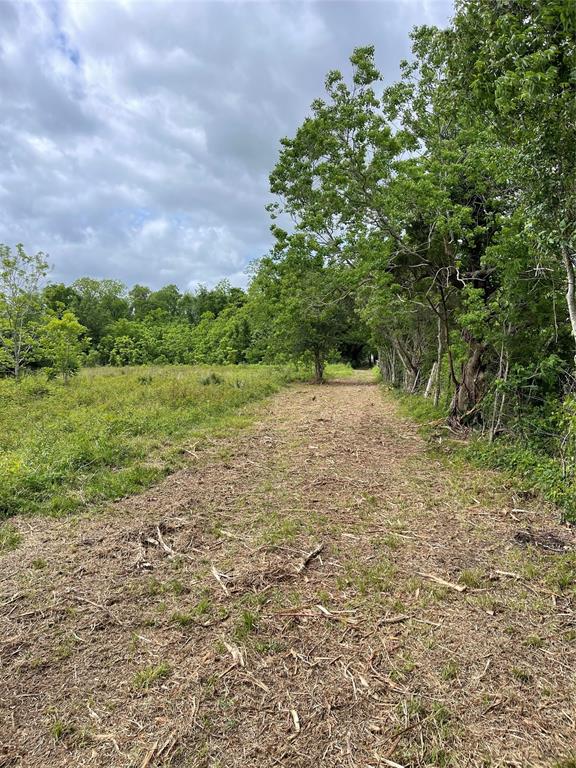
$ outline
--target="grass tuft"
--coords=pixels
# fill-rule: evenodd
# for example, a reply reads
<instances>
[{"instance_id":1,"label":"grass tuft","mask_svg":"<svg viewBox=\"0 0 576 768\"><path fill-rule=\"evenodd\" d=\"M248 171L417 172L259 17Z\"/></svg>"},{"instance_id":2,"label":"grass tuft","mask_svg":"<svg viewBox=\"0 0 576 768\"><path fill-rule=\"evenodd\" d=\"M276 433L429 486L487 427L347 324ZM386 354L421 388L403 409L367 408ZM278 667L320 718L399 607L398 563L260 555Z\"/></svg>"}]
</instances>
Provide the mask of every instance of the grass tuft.
<instances>
[{"instance_id":1,"label":"grass tuft","mask_svg":"<svg viewBox=\"0 0 576 768\"><path fill-rule=\"evenodd\" d=\"M145 668L136 673L133 680L134 689L142 690L147 690L155 683L169 677L172 673L172 668L166 661L159 664L159 665Z\"/></svg>"},{"instance_id":2,"label":"grass tuft","mask_svg":"<svg viewBox=\"0 0 576 768\"><path fill-rule=\"evenodd\" d=\"M0 554L14 550L20 545L22 537L16 528L10 523L0 524Z\"/></svg>"}]
</instances>

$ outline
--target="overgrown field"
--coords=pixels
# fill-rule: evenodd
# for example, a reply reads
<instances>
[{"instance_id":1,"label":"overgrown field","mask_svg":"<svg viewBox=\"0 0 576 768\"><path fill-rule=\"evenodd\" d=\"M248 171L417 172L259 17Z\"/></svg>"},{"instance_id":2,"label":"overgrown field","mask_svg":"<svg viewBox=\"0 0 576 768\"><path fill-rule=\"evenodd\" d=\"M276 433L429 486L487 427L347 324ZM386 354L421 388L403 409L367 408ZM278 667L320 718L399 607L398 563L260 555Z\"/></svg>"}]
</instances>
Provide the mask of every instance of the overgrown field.
<instances>
[{"instance_id":1,"label":"overgrown field","mask_svg":"<svg viewBox=\"0 0 576 768\"><path fill-rule=\"evenodd\" d=\"M240 408L279 389L291 376L285 368L260 366L201 366L108 368L86 369L67 386L32 376L20 383L0 379L0 519L22 513L67 513L102 500L119 498L151 484L177 465L183 452L210 431L243 425L249 417Z\"/></svg>"}]
</instances>

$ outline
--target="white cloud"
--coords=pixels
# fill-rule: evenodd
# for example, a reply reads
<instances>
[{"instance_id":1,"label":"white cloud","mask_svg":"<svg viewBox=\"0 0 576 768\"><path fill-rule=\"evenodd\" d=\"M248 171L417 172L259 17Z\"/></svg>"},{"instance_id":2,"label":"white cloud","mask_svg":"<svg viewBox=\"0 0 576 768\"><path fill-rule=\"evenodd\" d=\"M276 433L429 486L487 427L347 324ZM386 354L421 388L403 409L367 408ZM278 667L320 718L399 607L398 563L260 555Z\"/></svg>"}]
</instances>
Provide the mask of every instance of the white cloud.
<instances>
[{"instance_id":1,"label":"white cloud","mask_svg":"<svg viewBox=\"0 0 576 768\"><path fill-rule=\"evenodd\" d=\"M0 1L0 90L3 99L0 120L0 242L24 242L28 248L49 252L56 279L71 280L84 274L158 285L173 281L183 287L226 277L245 283L244 266L269 248L269 222L263 206L268 202L267 177L275 161L281 136L295 132L313 99L322 94L325 73L334 67L348 69L347 60L354 46L375 43L378 63L389 79L396 77L398 60L409 53L409 30L414 23L444 22L451 11L451 0L391 0L387 2L199 2L159 1L90 2Z\"/></svg>"}]
</instances>

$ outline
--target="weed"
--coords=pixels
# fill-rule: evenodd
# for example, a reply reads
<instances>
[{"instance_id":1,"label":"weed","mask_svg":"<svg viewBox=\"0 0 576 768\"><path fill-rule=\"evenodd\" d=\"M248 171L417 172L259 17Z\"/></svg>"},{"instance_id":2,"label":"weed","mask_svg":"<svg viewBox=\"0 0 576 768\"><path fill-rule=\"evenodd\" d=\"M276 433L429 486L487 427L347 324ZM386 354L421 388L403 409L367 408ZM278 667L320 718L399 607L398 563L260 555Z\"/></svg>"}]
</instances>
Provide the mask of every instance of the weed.
<instances>
[{"instance_id":1,"label":"weed","mask_svg":"<svg viewBox=\"0 0 576 768\"><path fill-rule=\"evenodd\" d=\"M189 588L177 579L172 579L162 582L155 577L149 577L143 584L142 591L145 596L152 597L167 594L171 594L176 596L180 596L189 592Z\"/></svg>"},{"instance_id":2,"label":"weed","mask_svg":"<svg viewBox=\"0 0 576 768\"><path fill-rule=\"evenodd\" d=\"M539 648L543 647L544 643L543 639L537 635L528 635L525 640L525 644L530 647Z\"/></svg>"},{"instance_id":3,"label":"weed","mask_svg":"<svg viewBox=\"0 0 576 768\"><path fill-rule=\"evenodd\" d=\"M440 671L440 675L443 680L447 681L452 680L457 678L459 667L456 663L451 661L446 664Z\"/></svg>"},{"instance_id":4,"label":"weed","mask_svg":"<svg viewBox=\"0 0 576 768\"><path fill-rule=\"evenodd\" d=\"M159 595L162 591L162 584L158 578L154 577L150 577L145 581L143 586L142 591L145 596L152 597Z\"/></svg>"},{"instance_id":5,"label":"weed","mask_svg":"<svg viewBox=\"0 0 576 768\"><path fill-rule=\"evenodd\" d=\"M576 754L573 756L568 756L555 763L552 768L576 768Z\"/></svg>"},{"instance_id":6,"label":"weed","mask_svg":"<svg viewBox=\"0 0 576 768\"><path fill-rule=\"evenodd\" d=\"M402 543L400 538L394 534L386 534L381 540L382 544L383 544L391 550L395 550L399 549Z\"/></svg>"},{"instance_id":7,"label":"weed","mask_svg":"<svg viewBox=\"0 0 576 768\"><path fill-rule=\"evenodd\" d=\"M9 523L0 524L0 554L11 551L17 548L21 542L22 536L13 525Z\"/></svg>"},{"instance_id":8,"label":"weed","mask_svg":"<svg viewBox=\"0 0 576 768\"><path fill-rule=\"evenodd\" d=\"M301 524L298 520L290 519L286 519L269 527L264 533L262 537L263 543L271 545L288 544L294 542L300 530Z\"/></svg>"},{"instance_id":9,"label":"weed","mask_svg":"<svg viewBox=\"0 0 576 768\"><path fill-rule=\"evenodd\" d=\"M163 587L163 591L174 595L179 596L188 592L189 592L189 588L185 585L178 579L171 579L164 583Z\"/></svg>"},{"instance_id":10,"label":"weed","mask_svg":"<svg viewBox=\"0 0 576 768\"><path fill-rule=\"evenodd\" d=\"M136 673L133 680L133 684L136 689L142 690L146 690L155 683L168 677L172 674L172 667L167 663L162 661L159 665L145 668Z\"/></svg>"},{"instance_id":11,"label":"weed","mask_svg":"<svg viewBox=\"0 0 576 768\"><path fill-rule=\"evenodd\" d=\"M329 607L332 601L332 596L326 590L322 590L318 592L317 598L317 602L325 607Z\"/></svg>"},{"instance_id":12,"label":"weed","mask_svg":"<svg viewBox=\"0 0 576 768\"><path fill-rule=\"evenodd\" d=\"M198 616L203 616L208 614L211 610L211 602L207 597L203 597L197 604L194 609L194 613Z\"/></svg>"},{"instance_id":13,"label":"weed","mask_svg":"<svg viewBox=\"0 0 576 768\"><path fill-rule=\"evenodd\" d=\"M254 643L254 649L258 654L267 655L275 653L281 653L286 650L286 646L282 642L275 640L265 640L257 639Z\"/></svg>"},{"instance_id":14,"label":"weed","mask_svg":"<svg viewBox=\"0 0 576 768\"><path fill-rule=\"evenodd\" d=\"M469 569L462 571L459 577L459 582L464 585L472 589L480 588L483 586L484 582L483 576L481 572L475 569Z\"/></svg>"},{"instance_id":15,"label":"weed","mask_svg":"<svg viewBox=\"0 0 576 768\"><path fill-rule=\"evenodd\" d=\"M235 629L235 636L237 640L243 640L250 634L257 630L257 616L251 612L246 610L241 613L240 619Z\"/></svg>"},{"instance_id":16,"label":"weed","mask_svg":"<svg viewBox=\"0 0 576 768\"><path fill-rule=\"evenodd\" d=\"M44 569L47 565L47 561L45 559L41 558L37 558L32 561L31 566L33 569L38 570Z\"/></svg>"},{"instance_id":17,"label":"weed","mask_svg":"<svg viewBox=\"0 0 576 768\"><path fill-rule=\"evenodd\" d=\"M548 573L546 577L546 581L548 585L563 592L570 590L576 590L576 555L572 554L561 556Z\"/></svg>"},{"instance_id":18,"label":"weed","mask_svg":"<svg viewBox=\"0 0 576 768\"><path fill-rule=\"evenodd\" d=\"M182 612L176 612L172 614L172 621L178 624L183 627L186 627L194 623L195 619L194 615L190 613Z\"/></svg>"},{"instance_id":19,"label":"weed","mask_svg":"<svg viewBox=\"0 0 576 768\"><path fill-rule=\"evenodd\" d=\"M50 733L54 741L57 743L68 739L74 735L76 731L76 727L71 723L59 719L55 720L50 728Z\"/></svg>"},{"instance_id":20,"label":"weed","mask_svg":"<svg viewBox=\"0 0 576 768\"><path fill-rule=\"evenodd\" d=\"M531 682L533 678L532 674L528 671L518 667L514 667L511 669L511 673L515 679L522 683L526 684Z\"/></svg>"},{"instance_id":21,"label":"weed","mask_svg":"<svg viewBox=\"0 0 576 768\"><path fill-rule=\"evenodd\" d=\"M375 565L362 568L355 566L347 566L345 578L338 578L338 584L342 586L350 586L355 587L360 595L365 596L372 594L386 592L390 590L392 584L392 580L395 570L393 564L386 562L382 562Z\"/></svg>"},{"instance_id":22,"label":"weed","mask_svg":"<svg viewBox=\"0 0 576 768\"><path fill-rule=\"evenodd\" d=\"M32 376L20 383L8 378L0 380L0 519L19 514L69 514L96 503L129 495L155 483L185 459L175 450L208 433L244 426L248 420L235 415L241 406L271 394L287 382L286 373L275 367L258 365L207 370L200 366L167 366L162 368L84 369L66 388L57 382L41 382ZM0 552L18 545L9 529L0 528ZM204 376L212 383L238 380L243 386L214 386L208 394L199 379Z\"/></svg>"},{"instance_id":23,"label":"weed","mask_svg":"<svg viewBox=\"0 0 576 768\"><path fill-rule=\"evenodd\" d=\"M211 371L207 376L201 378L200 382L203 386L223 384L224 380L221 376Z\"/></svg>"}]
</instances>

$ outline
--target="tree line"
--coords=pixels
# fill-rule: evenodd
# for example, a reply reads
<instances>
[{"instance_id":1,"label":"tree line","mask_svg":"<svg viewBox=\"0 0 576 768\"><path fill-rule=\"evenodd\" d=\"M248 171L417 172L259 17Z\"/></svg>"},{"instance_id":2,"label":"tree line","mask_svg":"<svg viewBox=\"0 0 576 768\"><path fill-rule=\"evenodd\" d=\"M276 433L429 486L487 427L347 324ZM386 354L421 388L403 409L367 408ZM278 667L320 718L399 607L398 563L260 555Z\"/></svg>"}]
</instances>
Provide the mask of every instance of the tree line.
<instances>
[{"instance_id":1,"label":"tree line","mask_svg":"<svg viewBox=\"0 0 576 768\"><path fill-rule=\"evenodd\" d=\"M283 278L260 266L247 292L222 280L212 288L202 286L191 292L181 292L176 285L167 285L155 291L143 285L136 285L129 289L119 281L84 277L69 284L46 282L49 272L47 257L41 252L31 256L20 243L14 248L0 244L0 374L20 378L23 372L39 370L66 381L83 366L127 365L274 363L291 361L314 363L317 379L322 380L325 362L329 358L361 362L366 356L365 335L351 300L331 302L324 307L314 303L321 299L327 286L314 283L314 275L300 286L293 283L291 270L298 269L301 280L305 265L282 265Z\"/></svg>"}]
</instances>

